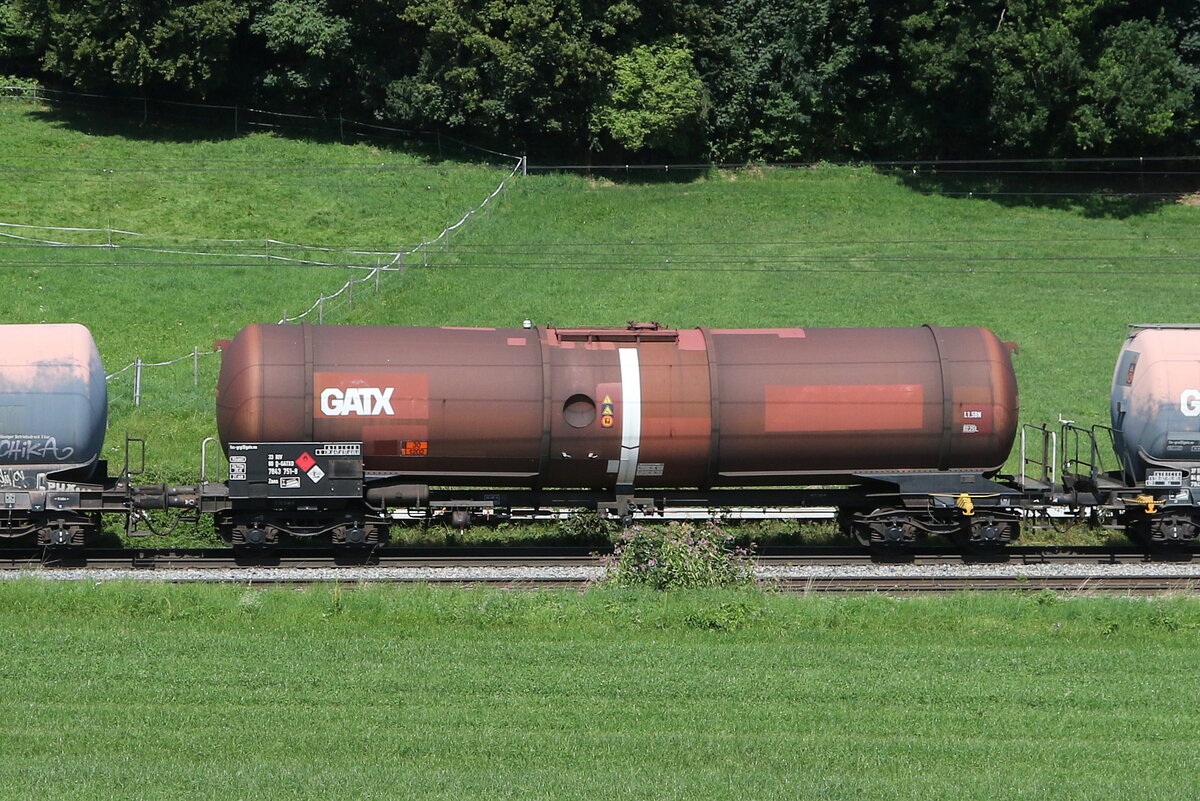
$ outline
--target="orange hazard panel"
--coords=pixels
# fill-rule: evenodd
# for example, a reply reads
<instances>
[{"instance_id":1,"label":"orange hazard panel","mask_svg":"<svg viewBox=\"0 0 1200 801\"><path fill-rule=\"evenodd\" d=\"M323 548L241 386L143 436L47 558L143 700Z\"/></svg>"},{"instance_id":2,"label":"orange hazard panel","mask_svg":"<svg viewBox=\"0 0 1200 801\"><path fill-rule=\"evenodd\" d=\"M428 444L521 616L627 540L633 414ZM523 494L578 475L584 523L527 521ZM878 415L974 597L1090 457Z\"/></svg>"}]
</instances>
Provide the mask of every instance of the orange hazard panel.
<instances>
[{"instance_id":1,"label":"orange hazard panel","mask_svg":"<svg viewBox=\"0 0 1200 801\"><path fill-rule=\"evenodd\" d=\"M765 385L764 427L767 432L814 432L918 430L923 428L924 414L924 392L921 384L891 384L887 385L813 385L803 386Z\"/></svg>"},{"instance_id":2,"label":"orange hazard panel","mask_svg":"<svg viewBox=\"0 0 1200 801\"><path fill-rule=\"evenodd\" d=\"M406 456L424 456L428 455L428 441L423 441L410 440L402 442L401 455Z\"/></svg>"}]
</instances>

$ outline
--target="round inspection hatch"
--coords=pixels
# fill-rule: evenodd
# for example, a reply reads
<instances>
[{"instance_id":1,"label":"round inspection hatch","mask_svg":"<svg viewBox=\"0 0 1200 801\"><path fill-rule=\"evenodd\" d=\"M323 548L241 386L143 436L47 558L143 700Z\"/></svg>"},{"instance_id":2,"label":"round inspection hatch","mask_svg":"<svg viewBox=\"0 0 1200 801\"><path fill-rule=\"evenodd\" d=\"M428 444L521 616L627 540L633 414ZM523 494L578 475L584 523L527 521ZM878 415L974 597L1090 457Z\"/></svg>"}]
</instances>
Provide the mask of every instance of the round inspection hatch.
<instances>
[{"instance_id":1,"label":"round inspection hatch","mask_svg":"<svg viewBox=\"0 0 1200 801\"><path fill-rule=\"evenodd\" d=\"M583 394L575 394L568 398L563 407L563 417L567 424L575 428L583 428L589 426L596 420L596 405L593 399Z\"/></svg>"}]
</instances>

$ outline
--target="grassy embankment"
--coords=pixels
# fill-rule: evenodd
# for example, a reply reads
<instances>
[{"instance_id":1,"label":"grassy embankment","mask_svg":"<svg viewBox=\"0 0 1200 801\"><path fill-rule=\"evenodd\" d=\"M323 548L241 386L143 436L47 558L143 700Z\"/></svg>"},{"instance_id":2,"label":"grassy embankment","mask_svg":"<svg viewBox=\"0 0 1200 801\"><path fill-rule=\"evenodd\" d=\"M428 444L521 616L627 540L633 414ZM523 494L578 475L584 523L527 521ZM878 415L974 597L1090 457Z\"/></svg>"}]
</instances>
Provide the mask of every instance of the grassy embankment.
<instances>
[{"instance_id":1,"label":"grassy embankment","mask_svg":"<svg viewBox=\"0 0 1200 801\"><path fill-rule=\"evenodd\" d=\"M1200 788L1195 755L1185 742L1197 719L1188 688L1196 671L1197 600L968 596L946 599L826 598L737 593L678 594L466 592L420 588L257 590L234 587L0 583L0 640L6 667L0 679L0 798L395 798L1016 799L1141 799L1194 797Z\"/></svg>"},{"instance_id":2,"label":"grassy embankment","mask_svg":"<svg viewBox=\"0 0 1200 801\"><path fill-rule=\"evenodd\" d=\"M686 182L614 183L567 175L533 175L515 182L503 201L431 262L385 281L382 293L359 293L355 307L329 311L327 323L515 325L528 316L540 323L618 325L629 319L653 319L679 326L985 325L1018 344L1024 421L1053 423L1059 415L1089 423L1104 421L1113 360L1129 322L1191 321L1200 302L1196 255L1198 207L1168 204L1127 215L1098 215L1081 198L1040 198L1049 205L925 195L870 170L826 169L722 172ZM308 244L400 247L436 233L499 183L501 171L465 166L432 166L402 154L359 146L304 143L263 135L224 141L164 141L82 131L21 104L0 105L7 136L2 166L83 170L9 174L2 221L52 225L110 226L151 233L160 244L174 237L270 237ZM0 252L7 321L76 320L92 325L109 366L173 357L233 334L245 323L272 320L341 285L348 271L276 266L217 268L210 259L107 250L35 251L6 244ZM211 406L217 359L210 356L194 389L189 364L147 372L144 407L130 409L131 376L113 379L112 454L125 430L147 435L157 477L185 481L194 472L196 442L212 432ZM147 258L164 266L132 266Z\"/></svg>"}]
</instances>

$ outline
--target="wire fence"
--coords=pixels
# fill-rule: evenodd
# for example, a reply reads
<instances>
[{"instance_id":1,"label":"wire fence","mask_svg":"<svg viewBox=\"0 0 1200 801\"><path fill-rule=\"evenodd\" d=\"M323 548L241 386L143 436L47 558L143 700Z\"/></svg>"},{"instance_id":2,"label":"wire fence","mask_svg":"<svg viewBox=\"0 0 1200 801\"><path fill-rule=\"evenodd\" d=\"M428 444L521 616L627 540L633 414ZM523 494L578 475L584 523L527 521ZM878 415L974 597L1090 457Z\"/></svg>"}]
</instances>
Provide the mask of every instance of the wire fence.
<instances>
[{"instance_id":1,"label":"wire fence","mask_svg":"<svg viewBox=\"0 0 1200 801\"><path fill-rule=\"evenodd\" d=\"M366 274L348 280L337 290L329 294L320 294L310 307L294 316L284 311L277 324L286 324L309 320L324 324L326 313L335 308L352 307L356 287L366 287L378 292L384 274L403 274L409 265L419 262L428 267L431 249L448 247L455 232L462 232L483 212L490 208L502 194L513 177L524 171L525 157L520 157L509 173L484 199L455 222L444 227L438 235L400 252L379 252L363 250L344 250L298 245L272 240L264 240L270 244L320 252L332 252L390 257L386 264L366 265L341 264L266 254L242 254L246 256L281 259L316 266L332 266L364 270ZM193 366L193 382L198 386L201 357L218 354L219 350L201 350L194 348L192 352L166 361L146 361L139 358L106 376L109 381L127 373L133 376L132 396L134 406L140 406L143 398L143 374L146 369L167 367L191 361ZM81 228L53 229L41 226L41 230L85 231L108 235L146 236L140 233L105 229L85 229ZM40 227L0 223L0 228L30 229ZM110 240L99 247L124 248L130 247ZM193 254L188 251L141 248L160 252ZM247 240L218 240L225 243L241 243ZM37 242L53 245L53 240L43 239ZM1 231L0 236L22 236ZM205 252L195 252L194 255L212 255Z\"/></svg>"},{"instance_id":2,"label":"wire fence","mask_svg":"<svg viewBox=\"0 0 1200 801\"><path fill-rule=\"evenodd\" d=\"M381 274L387 272L404 272L413 259L420 258L424 267L429 265L430 249L440 245L449 245L453 234L464 229L475 219L476 215L486 210L505 189L508 183L517 173L525 170L526 160L523 156L518 158L516 164L495 189L476 206L468 211L456 222L445 227L436 237L422 242L413 248L396 253L387 265L370 268L368 273L362 277L349 279L335 292L329 295L322 294L307 310L295 316L288 316L285 309L283 317L277 322L281 324L299 321L316 314L318 322L323 323L327 303L342 298L351 305L353 301L354 287L373 283L377 291Z\"/></svg>"},{"instance_id":3,"label":"wire fence","mask_svg":"<svg viewBox=\"0 0 1200 801\"><path fill-rule=\"evenodd\" d=\"M446 143L513 161L513 166L494 189L456 221L447 225L435 236L407 249L339 248L294 243L273 239L217 239L193 237L174 238L176 246L161 247L149 241L163 237L115 228L48 226L0 222L0 240L14 241L26 246L54 248L95 248L133 250L176 256L235 259L358 270L365 274L349 279L331 294L320 294L310 307L292 316L284 309L277 325L312 320L323 324L327 311L352 305L357 286L378 291L384 274L402 274L415 262L428 267L431 249L448 249L455 233L465 230L482 213L493 207L515 175L528 173L527 158L477 146L434 132L414 131L354 121L266 111L252 108L155 100L144 97L119 97L28 87L0 87L0 97L13 97L85 108L140 114L144 123L152 118L214 124L227 114L232 134L263 127L332 135L335 131L340 142L368 137L433 139L440 157ZM196 347L190 353L163 361L148 361L139 357L105 377L110 382L124 374L132 377L132 404L140 407L143 397L143 376L146 369L163 368L191 362L194 386L199 384L201 358L221 353L219 349L202 350Z\"/></svg>"},{"instance_id":4,"label":"wire fence","mask_svg":"<svg viewBox=\"0 0 1200 801\"><path fill-rule=\"evenodd\" d=\"M141 402L143 382L143 369L171 366L191 360L193 364L193 386L199 386L200 360L202 356L216 355L220 350L199 351L199 348L194 348L192 353L170 360L158 362L146 362L139 358L113 373L106 375L106 380L108 381L132 370L133 380L133 402L134 406L140 406Z\"/></svg>"},{"instance_id":5,"label":"wire fence","mask_svg":"<svg viewBox=\"0 0 1200 801\"><path fill-rule=\"evenodd\" d=\"M142 96L111 95L60 90L37 86L0 86L0 98L14 98L42 102L66 109L98 111L145 123L169 123L194 125L235 135L257 130L270 130L336 140L345 143L364 141L411 144L418 143L432 155L445 159L448 150L458 153L467 152L517 159L517 155L476 145L438 131L403 128L359 121L339 115L335 117L279 112L243 106L171 101Z\"/></svg>"}]
</instances>

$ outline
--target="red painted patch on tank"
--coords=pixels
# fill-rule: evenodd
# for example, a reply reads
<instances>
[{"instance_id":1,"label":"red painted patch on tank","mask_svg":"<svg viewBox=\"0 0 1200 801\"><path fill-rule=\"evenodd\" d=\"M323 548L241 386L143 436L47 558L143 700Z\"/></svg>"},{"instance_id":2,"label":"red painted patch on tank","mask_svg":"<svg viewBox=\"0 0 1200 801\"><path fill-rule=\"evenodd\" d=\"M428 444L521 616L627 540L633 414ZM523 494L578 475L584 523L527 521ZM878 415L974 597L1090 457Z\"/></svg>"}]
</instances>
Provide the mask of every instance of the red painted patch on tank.
<instances>
[{"instance_id":1,"label":"red painted patch on tank","mask_svg":"<svg viewBox=\"0 0 1200 801\"><path fill-rule=\"evenodd\" d=\"M525 338L519 337L510 337L505 340L509 346L524 346L528 344L529 340Z\"/></svg>"},{"instance_id":2,"label":"red painted patch on tank","mask_svg":"<svg viewBox=\"0 0 1200 801\"><path fill-rule=\"evenodd\" d=\"M919 430L924 426L924 388L918 384L895 384L891 385L821 385L799 386L766 385L764 389L765 410L764 419L766 432L810 432Z\"/></svg>"},{"instance_id":3,"label":"red painted patch on tank","mask_svg":"<svg viewBox=\"0 0 1200 801\"><path fill-rule=\"evenodd\" d=\"M429 418L429 382L427 374L354 373L329 372L314 372L313 377L313 417L385 417L422 420Z\"/></svg>"},{"instance_id":4,"label":"red painted patch on tank","mask_svg":"<svg viewBox=\"0 0 1200 801\"><path fill-rule=\"evenodd\" d=\"M804 329L796 328L765 328L761 329L711 329L711 333L725 335L774 335L780 338L786 339L791 338L806 338L806 333Z\"/></svg>"}]
</instances>

